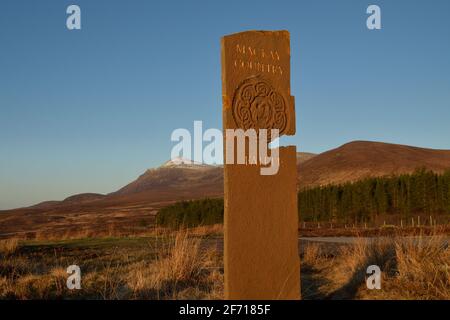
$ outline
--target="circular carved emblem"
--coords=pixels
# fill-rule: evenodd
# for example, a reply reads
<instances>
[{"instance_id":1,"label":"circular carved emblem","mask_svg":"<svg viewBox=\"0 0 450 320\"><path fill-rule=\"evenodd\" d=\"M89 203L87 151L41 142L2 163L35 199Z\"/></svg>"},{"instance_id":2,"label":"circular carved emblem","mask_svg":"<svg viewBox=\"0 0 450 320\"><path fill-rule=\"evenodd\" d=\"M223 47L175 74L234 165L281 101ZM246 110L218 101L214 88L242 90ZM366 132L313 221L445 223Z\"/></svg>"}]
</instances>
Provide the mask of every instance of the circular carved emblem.
<instances>
[{"instance_id":1,"label":"circular carved emblem","mask_svg":"<svg viewBox=\"0 0 450 320\"><path fill-rule=\"evenodd\" d=\"M238 127L246 130L251 128L256 130L261 129L278 129L280 135L285 131L287 124L287 120L286 105L283 97L270 85L268 81L258 77L253 77L243 81L239 86L235 92L233 100L233 117Z\"/></svg>"}]
</instances>

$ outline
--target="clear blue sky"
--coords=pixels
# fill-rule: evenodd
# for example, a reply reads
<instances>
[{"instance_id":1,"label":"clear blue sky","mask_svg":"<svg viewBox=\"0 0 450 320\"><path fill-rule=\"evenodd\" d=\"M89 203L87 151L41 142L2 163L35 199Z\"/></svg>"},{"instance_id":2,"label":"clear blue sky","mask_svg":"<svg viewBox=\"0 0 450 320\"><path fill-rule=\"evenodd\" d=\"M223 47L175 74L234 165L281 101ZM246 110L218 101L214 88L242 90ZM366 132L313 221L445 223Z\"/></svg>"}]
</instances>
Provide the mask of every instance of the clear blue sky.
<instances>
[{"instance_id":1,"label":"clear blue sky","mask_svg":"<svg viewBox=\"0 0 450 320\"><path fill-rule=\"evenodd\" d=\"M0 4L0 209L33 204L45 200L58 200L79 192L112 192L134 179L148 168L158 166L169 158L171 148L170 133L178 127L192 128L194 120L203 120L206 127L221 128L220 36L234 32L256 29L291 31L292 91L296 97L297 135L287 140L302 151L321 152L353 140L375 140L450 150L450 0L418 1L311 1L119 1L51 0L41 1L5 0ZM82 11L82 31L69 31L66 27L66 9L69 4L78 4ZM369 4L378 4L382 11L382 31L369 31L366 27L366 9Z\"/></svg>"}]
</instances>

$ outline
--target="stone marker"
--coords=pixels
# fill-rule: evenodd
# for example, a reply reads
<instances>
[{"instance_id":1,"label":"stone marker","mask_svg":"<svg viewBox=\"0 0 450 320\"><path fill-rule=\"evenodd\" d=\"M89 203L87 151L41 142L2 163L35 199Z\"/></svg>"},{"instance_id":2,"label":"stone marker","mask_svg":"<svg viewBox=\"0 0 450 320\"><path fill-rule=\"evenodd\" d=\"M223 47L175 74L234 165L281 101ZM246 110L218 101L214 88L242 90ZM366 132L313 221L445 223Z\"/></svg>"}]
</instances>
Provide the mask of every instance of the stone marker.
<instances>
[{"instance_id":1,"label":"stone marker","mask_svg":"<svg viewBox=\"0 0 450 320\"><path fill-rule=\"evenodd\" d=\"M224 245L225 299L300 299L300 277L298 247L298 222L296 180L296 146L279 147L279 169L275 175L262 175L260 168L266 166L258 160L258 164L224 164L224 202L225 212ZM288 31L249 31L226 36L221 39L223 108L224 145L226 144L226 129L279 129L280 135L295 135L295 119L294 98L290 93L290 37ZM226 145L224 149L224 159L228 158Z\"/></svg>"}]
</instances>

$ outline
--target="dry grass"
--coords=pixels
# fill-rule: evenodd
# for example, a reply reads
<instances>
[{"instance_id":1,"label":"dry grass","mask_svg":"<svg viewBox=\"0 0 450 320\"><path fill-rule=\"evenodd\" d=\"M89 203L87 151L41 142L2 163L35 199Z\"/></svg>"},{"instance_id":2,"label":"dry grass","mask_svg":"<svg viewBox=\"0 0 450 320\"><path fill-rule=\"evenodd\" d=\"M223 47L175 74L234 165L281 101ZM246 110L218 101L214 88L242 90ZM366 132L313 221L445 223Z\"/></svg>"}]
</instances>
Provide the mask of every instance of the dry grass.
<instances>
[{"instance_id":1,"label":"dry grass","mask_svg":"<svg viewBox=\"0 0 450 320\"><path fill-rule=\"evenodd\" d=\"M12 238L10 239L0 240L0 254L6 255L10 255L14 253L17 249L19 246L19 240L16 238Z\"/></svg>"},{"instance_id":2,"label":"dry grass","mask_svg":"<svg viewBox=\"0 0 450 320\"><path fill-rule=\"evenodd\" d=\"M216 224L212 225L209 225L201 226L194 228L190 229L190 234L197 236L203 236L201 237L208 236L212 236L223 235L223 225L221 224Z\"/></svg>"},{"instance_id":3,"label":"dry grass","mask_svg":"<svg viewBox=\"0 0 450 320\"><path fill-rule=\"evenodd\" d=\"M434 236L429 239L419 239L418 244L411 240L404 242L398 242L395 244L396 248L396 254L398 275L390 291L391 295L401 295L406 299L450 299L450 249L442 236Z\"/></svg>"},{"instance_id":4,"label":"dry grass","mask_svg":"<svg viewBox=\"0 0 450 320\"><path fill-rule=\"evenodd\" d=\"M198 278L199 275L204 266L209 262L207 259L202 259L200 251L200 239L190 239L187 231L182 231L176 235L174 243L164 253L164 250L159 251L157 259L155 263L158 270L156 283L162 283L167 280L175 282L175 283Z\"/></svg>"},{"instance_id":5,"label":"dry grass","mask_svg":"<svg viewBox=\"0 0 450 320\"><path fill-rule=\"evenodd\" d=\"M323 254L321 249L321 245L317 243L311 243L306 246L303 252L302 259L302 263L306 265L312 266L319 265L322 263L325 258L324 254Z\"/></svg>"},{"instance_id":6,"label":"dry grass","mask_svg":"<svg viewBox=\"0 0 450 320\"><path fill-rule=\"evenodd\" d=\"M336 247L333 254L324 254L323 245L309 244L304 249L302 267L307 274L302 276L306 281L306 288L303 288L303 297L308 298L343 299L450 299L450 250L444 236L435 235L430 237L419 236L412 238L397 237L393 238L378 238L374 240L359 240L353 245L344 245ZM369 265L378 265L382 272L382 290L369 290L366 286L366 270Z\"/></svg>"},{"instance_id":7,"label":"dry grass","mask_svg":"<svg viewBox=\"0 0 450 320\"><path fill-rule=\"evenodd\" d=\"M156 257L152 263L145 268L139 267L132 269L127 280L128 285L133 289L133 296L141 298L152 298L166 299L192 298L192 294L198 298L206 298L210 296L220 296L218 287L215 283L217 276L215 273L219 268L220 260L215 251L210 248L202 250L201 245L201 239L192 237L188 230L181 230L174 235L174 239L166 245L159 244ZM192 293L186 295L186 290Z\"/></svg>"},{"instance_id":8,"label":"dry grass","mask_svg":"<svg viewBox=\"0 0 450 320\"><path fill-rule=\"evenodd\" d=\"M221 240L222 226L210 226L175 232L163 229L153 230L145 237L100 238L58 241L21 242L19 247L17 240L3 241L0 262L0 299L223 299L223 265L221 251L216 246ZM301 262L302 296L306 299L450 299L450 251L445 236L436 235L428 236L418 234L414 238L396 237L378 237L368 241L363 238L353 244L310 243L302 247ZM67 290L66 285L66 267L73 264L80 265L82 272L81 290ZM378 265L382 272L382 290L367 290L366 285L366 268L373 264Z\"/></svg>"},{"instance_id":9,"label":"dry grass","mask_svg":"<svg viewBox=\"0 0 450 320\"><path fill-rule=\"evenodd\" d=\"M202 231L203 237L192 235L187 229L175 233L159 231L156 236L144 238L125 238L69 240L54 242L36 242L25 244L21 250L10 251L6 259L0 259L0 299L169 299L194 299L221 298L223 290L222 261L220 255L203 240L211 235ZM81 290L68 290L66 286L67 277L66 268L72 264L78 264L82 271Z\"/></svg>"}]
</instances>

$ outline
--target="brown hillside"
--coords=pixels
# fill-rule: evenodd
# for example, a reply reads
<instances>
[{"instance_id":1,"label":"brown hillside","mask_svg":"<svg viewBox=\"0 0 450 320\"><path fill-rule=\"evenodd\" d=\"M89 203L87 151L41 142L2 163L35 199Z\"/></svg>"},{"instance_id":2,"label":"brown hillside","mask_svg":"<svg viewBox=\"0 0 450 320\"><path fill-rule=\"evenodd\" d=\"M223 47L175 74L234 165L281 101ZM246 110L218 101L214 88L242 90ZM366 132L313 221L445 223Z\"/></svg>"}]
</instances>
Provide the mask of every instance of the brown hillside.
<instances>
[{"instance_id":1,"label":"brown hillside","mask_svg":"<svg viewBox=\"0 0 450 320\"><path fill-rule=\"evenodd\" d=\"M107 195L89 193L72 196L62 201L48 201L32 207L4 211L0 211L0 238L16 236L32 237L42 235L62 235L86 231L93 234L108 233L112 230L130 232L147 229L153 222L157 211L162 207L174 201L210 197L221 197L223 193L223 168L198 164L187 164L181 161L170 161L160 167L148 170L134 181L117 191ZM450 150L436 150L384 143L356 141L318 155L298 152L297 157L299 184L300 188L326 184L353 181L370 176L380 176L411 172L418 168L422 167L439 172L450 168Z\"/></svg>"},{"instance_id":2,"label":"brown hillside","mask_svg":"<svg viewBox=\"0 0 450 320\"><path fill-rule=\"evenodd\" d=\"M371 176L382 176L406 173L410 173L421 167L437 172L441 172L450 168L450 150L438 150L421 148L409 146L376 142L356 141L344 145L335 149L325 152L303 163L298 166L298 176L300 188L330 184L338 184L350 181L354 181Z\"/></svg>"},{"instance_id":3,"label":"brown hillside","mask_svg":"<svg viewBox=\"0 0 450 320\"><path fill-rule=\"evenodd\" d=\"M163 167L148 170L136 180L127 185L109 196L119 196L136 194L141 193L150 193L155 194L170 193L176 198L178 194L190 195L196 197L203 194L204 196L223 193L223 168L210 166L191 167Z\"/></svg>"}]
</instances>

